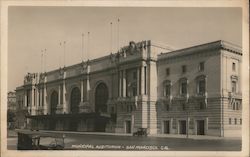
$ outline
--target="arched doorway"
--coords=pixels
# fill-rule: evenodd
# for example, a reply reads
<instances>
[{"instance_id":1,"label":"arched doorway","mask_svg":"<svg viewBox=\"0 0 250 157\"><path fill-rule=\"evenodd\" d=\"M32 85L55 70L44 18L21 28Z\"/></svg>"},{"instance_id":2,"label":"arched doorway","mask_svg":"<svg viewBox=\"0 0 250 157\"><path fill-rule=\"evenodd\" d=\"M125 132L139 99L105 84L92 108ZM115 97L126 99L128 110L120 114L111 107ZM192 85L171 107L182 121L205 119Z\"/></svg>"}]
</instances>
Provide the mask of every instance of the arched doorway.
<instances>
[{"instance_id":1,"label":"arched doorway","mask_svg":"<svg viewBox=\"0 0 250 157\"><path fill-rule=\"evenodd\" d=\"M50 114L51 112L51 116L52 115L56 114L56 108L58 104L58 93L55 91L53 91L51 95L50 106L51 110ZM57 121L53 119L49 121L49 126L50 130L55 130L56 122Z\"/></svg>"},{"instance_id":2,"label":"arched doorway","mask_svg":"<svg viewBox=\"0 0 250 157\"><path fill-rule=\"evenodd\" d=\"M106 113L107 111L108 92L108 89L106 85L107 84L101 83L96 87L95 94L95 112L98 113ZM107 121L101 117L100 117L96 119L95 120L95 131L100 132L105 132L105 128L106 128Z\"/></svg>"},{"instance_id":3,"label":"arched doorway","mask_svg":"<svg viewBox=\"0 0 250 157\"><path fill-rule=\"evenodd\" d=\"M53 91L51 95L51 102L50 100L51 104L50 102L51 108L51 114L56 114L56 108L58 104L58 93L55 91Z\"/></svg>"},{"instance_id":4,"label":"arched doorway","mask_svg":"<svg viewBox=\"0 0 250 157\"><path fill-rule=\"evenodd\" d=\"M81 93L78 87L74 87L71 92L70 101L70 110L72 114L78 114L79 112L79 106L81 99ZM72 117L70 121L70 123L69 130L73 131L77 131L78 121L78 119L77 119L73 117Z\"/></svg>"},{"instance_id":5,"label":"arched doorway","mask_svg":"<svg viewBox=\"0 0 250 157\"><path fill-rule=\"evenodd\" d=\"M79 106L81 99L81 95L80 91L78 87L76 87L72 89L71 94L70 100L71 108L71 113L78 113L79 111Z\"/></svg>"},{"instance_id":6,"label":"arched doorway","mask_svg":"<svg viewBox=\"0 0 250 157\"><path fill-rule=\"evenodd\" d=\"M102 112L106 113L107 112L107 108L108 94L108 89L106 85L107 84L101 83L96 87L95 94L95 112Z\"/></svg>"}]
</instances>

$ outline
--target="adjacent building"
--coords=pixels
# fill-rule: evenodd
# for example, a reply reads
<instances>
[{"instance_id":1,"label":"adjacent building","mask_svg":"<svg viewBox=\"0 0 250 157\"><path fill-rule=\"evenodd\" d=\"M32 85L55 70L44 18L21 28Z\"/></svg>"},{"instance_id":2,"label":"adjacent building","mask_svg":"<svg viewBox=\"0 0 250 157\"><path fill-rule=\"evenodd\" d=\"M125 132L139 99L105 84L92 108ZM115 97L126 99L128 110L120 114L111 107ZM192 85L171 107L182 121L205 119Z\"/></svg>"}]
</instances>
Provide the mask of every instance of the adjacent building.
<instances>
[{"instance_id":1,"label":"adjacent building","mask_svg":"<svg viewBox=\"0 0 250 157\"><path fill-rule=\"evenodd\" d=\"M7 106L8 104L7 109L13 112L17 111L16 110L16 93L11 91L9 93L8 91L7 98Z\"/></svg>"},{"instance_id":2,"label":"adjacent building","mask_svg":"<svg viewBox=\"0 0 250 157\"><path fill-rule=\"evenodd\" d=\"M42 73L28 73L24 79L24 84L16 89L17 100L19 108L18 109L24 113L20 121L24 127L28 128L50 130L91 131L123 133L133 133L139 128L148 128L149 134L187 134L202 135L225 136L241 136L242 111L241 84L241 74L242 56L241 47L224 41L217 41L179 50L174 50L166 46L161 45L148 41L137 42L130 42L128 46L123 47L116 53L70 66L65 67L61 67L55 70Z\"/></svg>"}]
</instances>

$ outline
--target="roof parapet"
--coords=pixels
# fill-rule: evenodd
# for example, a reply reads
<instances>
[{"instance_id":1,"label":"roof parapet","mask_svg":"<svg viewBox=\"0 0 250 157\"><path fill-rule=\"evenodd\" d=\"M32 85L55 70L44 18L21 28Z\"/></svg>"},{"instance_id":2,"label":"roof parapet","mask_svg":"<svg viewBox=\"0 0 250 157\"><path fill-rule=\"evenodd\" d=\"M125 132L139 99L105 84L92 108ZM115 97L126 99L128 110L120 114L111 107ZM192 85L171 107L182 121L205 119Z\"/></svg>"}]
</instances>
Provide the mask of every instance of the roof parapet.
<instances>
[{"instance_id":1,"label":"roof parapet","mask_svg":"<svg viewBox=\"0 0 250 157\"><path fill-rule=\"evenodd\" d=\"M159 60L165 59L167 57L175 57L179 56L188 55L199 52L203 51L210 50L222 49L239 55L242 55L242 51L240 46L236 45L226 41L221 40L217 40L219 41L216 41L199 45L186 48L169 52L161 53L158 57Z\"/></svg>"}]
</instances>

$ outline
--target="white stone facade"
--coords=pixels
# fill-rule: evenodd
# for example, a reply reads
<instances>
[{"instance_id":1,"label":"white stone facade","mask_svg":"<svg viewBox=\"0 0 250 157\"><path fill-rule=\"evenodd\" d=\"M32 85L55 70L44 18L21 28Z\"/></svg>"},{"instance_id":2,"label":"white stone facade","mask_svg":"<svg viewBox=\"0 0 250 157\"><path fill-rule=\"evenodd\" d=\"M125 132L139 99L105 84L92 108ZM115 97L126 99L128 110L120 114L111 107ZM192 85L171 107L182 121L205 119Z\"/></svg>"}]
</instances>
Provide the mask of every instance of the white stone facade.
<instances>
[{"instance_id":1,"label":"white stone facade","mask_svg":"<svg viewBox=\"0 0 250 157\"><path fill-rule=\"evenodd\" d=\"M23 103L22 109L29 111L28 117L27 127L43 129L83 131L101 131L123 133L133 133L139 128L148 128L149 134L190 134L222 136L240 136L241 126L241 61L242 54L240 47L223 41L218 41L184 49L180 50L174 50L160 46L150 41L143 41L138 43L130 42L128 46L122 48L116 53L103 57L40 74L29 74L25 77L24 84L16 89L17 98L22 99Z\"/></svg>"}]
</instances>

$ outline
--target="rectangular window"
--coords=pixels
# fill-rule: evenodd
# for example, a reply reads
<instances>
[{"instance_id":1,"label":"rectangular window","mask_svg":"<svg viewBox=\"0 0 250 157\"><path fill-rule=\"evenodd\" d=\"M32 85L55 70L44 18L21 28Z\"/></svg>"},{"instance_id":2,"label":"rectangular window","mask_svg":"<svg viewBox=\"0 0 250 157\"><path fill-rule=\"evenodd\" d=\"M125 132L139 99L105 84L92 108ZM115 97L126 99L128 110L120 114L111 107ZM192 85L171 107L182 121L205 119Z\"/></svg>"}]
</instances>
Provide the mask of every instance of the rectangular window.
<instances>
[{"instance_id":1,"label":"rectangular window","mask_svg":"<svg viewBox=\"0 0 250 157\"><path fill-rule=\"evenodd\" d=\"M205 80L200 80L198 83L199 88L198 89L198 93L200 94L204 94L205 92Z\"/></svg>"},{"instance_id":2,"label":"rectangular window","mask_svg":"<svg viewBox=\"0 0 250 157\"><path fill-rule=\"evenodd\" d=\"M237 123L237 118L235 118L234 120L235 126Z\"/></svg>"},{"instance_id":3,"label":"rectangular window","mask_svg":"<svg viewBox=\"0 0 250 157\"><path fill-rule=\"evenodd\" d=\"M184 104L182 104L182 110L186 110L186 105Z\"/></svg>"},{"instance_id":4,"label":"rectangular window","mask_svg":"<svg viewBox=\"0 0 250 157\"><path fill-rule=\"evenodd\" d=\"M199 109L201 110L205 109L205 103L201 102L199 104Z\"/></svg>"},{"instance_id":5,"label":"rectangular window","mask_svg":"<svg viewBox=\"0 0 250 157\"><path fill-rule=\"evenodd\" d=\"M165 104L166 111L169 111L169 104Z\"/></svg>"},{"instance_id":6,"label":"rectangular window","mask_svg":"<svg viewBox=\"0 0 250 157\"><path fill-rule=\"evenodd\" d=\"M171 85L169 84L168 83L165 87L165 96L170 96L171 92Z\"/></svg>"},{"instance_id":7,"label":"rectangular window","mask_svg":"<svg viewBox=\"0 0 250 157\"><path fill-rule=\"evenodd\" d=\"M40 99L41 94L40 96L41 92L40 94L40 88L38 91L38 101L39 107L41 105L40 101L41 97Z\"/></svg>"},{"instance_id":8,"label":"rectangular window","mask_svg":"<svg viewBox=\"0 0 250 157\"><path fill-rule=\"evenodd\" d=\"M166 71L166 75L169 76L170 74L170 68L167 68Z\"/></svg>"},{"instance_id":9,"label":"rectangular window","mask_svg":"<svg viewBox=\"0 0 250 157\"><path fill-rule=\"evenodd\" d=\"M236 93L236 81L232 81L231 86L232 84L232 93Z\"/></svg>"},{"instance_id":10,"label":"rectangular window","mask_svg":"<svg viewBox=\"0 0 250 157\"><path fill-rule=\"evenodd\" d=\"M113 114L115 112L114 107L111 107L111 113Z\"/></svg>"},{"instance_id":11,"label":"rectangular window","mask_svg":"<svg viewBox=\"0 0 250 157\"><path fill-rule=\"evenodd\" d=\"M186 82L182 82L181 85L181 94L187 94L187 83Z\"/></svg>"},{"instance_id":12,"label":"rectangular window","mask_svg":"<svg viewBox=\"0 0 250 157\"><path fill-rule=\"evenodd\" d=\"M136 80L137 78L137 72L135 70L133 73L133 79Z\"/></svg>"},{"instance_id":13,"label":"rectangular window","mask_svg":"<svg viewBox=\"0 0 250 157\"><path fill-rule=\"evenodd\" d=\"M186 73L186 65L183 65L182 68L182 73Z\"/></svg>"},{"instance_id":14,"label":"rectangular window","mask_svg":"<svg viewBox=\"0 0 250 157\"><path fill-rule=\"evenodd\" d=\"M204 71L204 62L200 62L199 65L199 71Z\"/></svg>"},{"instance_id":15,"label":"rectangular window","mask_svg":"<svg viewBox=\"0 0 250 157\"><path fill-rule=\"evenodd\" d=\"M33 99L34 97L34 102L33 100L34 104L33 104L35 107L36 103L36 90L34 88L33 92L34 90Z\"/></svg>"},{"instance_id":16,"label":"rectangular window","mask_svg":"<svg viewBox=\"0 0 250 157\"><path fill-rule=\"evenodd\" d=\"M240 119L240 126L242 123L242 119Z\"/></svg>"},{"instance_id":17,"label":"rectangular window","mask_svg":"<svg viewBox=\"0 0 250 157\"><path fill-rule=\"evenodd\" d=\"M137 94L137 88L135 87L133 87L133 96L136 96Z\"/></svg>"},{"instance_id":18,"label":"rectangular window","mask_svg":"<svg viewBox=\"0 0 250 157\"><path fill-rule=\"evenodd\" d=\"M132 112L132 105L127 105L127 111L128 113Z\"/></svg>"},{"instance_id":19,"label":"rectangular window","mask_svg":"<svg viewBox=\"0 0 250 157\"><path fill-rule=\"evenodd\" d=\"M26 106L28 107L30 103L30 90L27 90L27 102Z\"/></svg>"},{"instance_id":20,"label":"rectangular window","mask_svg":"<svg viewBox=\"0 0 250 157\"><path fill-rule=\"evenodd\" d=\"M147 70L145 65L144 70L144 94L147 94L146 90L147 92L147 76L146 78L147 74Z\"/></svg>"},{"instance_id":21,"label":"rectangular window","mask_svg":"<svg viewBox=\"0 0 250 157\"><path fill-rule=\"evenodd\" d=\"M42 89L42 99L41 97L42 101L42 106L44 106L44 89Z\"/></svg>"},{"instance_id":22,"label":"rectangular window","mask_svg":"<svg viewBox=\"0 0 250 157\"><path fill-rule=\"evenodd\" d=\"M236 102L236 110L239 110L239 104L240 103Z\"/></svg>"},{"instance_id":23,"label":"rectangular window","mask_svg":"<svg viewBox=\"0 0 250 157\"><path fill-rule=\"evenodd\" d=\"M232 66L232 70L235 71L236 69L236 65L233 61Z\"/></svg>"},{"instance_id":24,"label":"rectangular window","mask_svg":"<svg viewBox=\"0 0 250 157\"><path fill-rule=\"evenodd\" d=\"M229 118L229 124L231 124L231 118Z\"/></svg>"}]
</instances>

